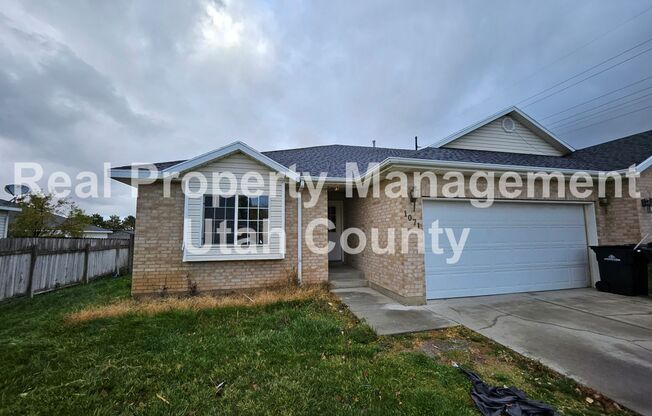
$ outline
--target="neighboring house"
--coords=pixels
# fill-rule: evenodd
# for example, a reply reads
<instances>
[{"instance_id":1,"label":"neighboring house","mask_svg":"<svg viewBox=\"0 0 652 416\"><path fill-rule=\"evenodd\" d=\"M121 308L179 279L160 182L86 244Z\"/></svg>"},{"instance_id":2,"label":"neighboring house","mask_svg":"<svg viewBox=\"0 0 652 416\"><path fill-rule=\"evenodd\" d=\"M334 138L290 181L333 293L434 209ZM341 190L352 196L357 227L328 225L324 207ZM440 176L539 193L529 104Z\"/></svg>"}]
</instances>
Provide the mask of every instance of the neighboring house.
<instances>
[{"instance_id":1,"label":"neighboring house","mask_svg":"<svg viewBox=\"0 0 652 416\"><path fill-rule=\"evenodd\" d=\"M9 201L4 200L0 199L0 238L6 238L8 234L9 227L10 217L14 215L18 212L20 212L20 208L17 207L17 205Z\"/></svg>"},{"instance_id":2,"label":"neighboring house","mask_svg":"<svg viewBox=\"0 0 652 416\"><path fill-rule=\"evenodd\" d=\"M111 238L113 231L90 224L84 228L82 238L104 239ZM63 223L67 218L59 215L58 215L54 215L51 226L55 226Z\"/></svg>"},{"instance_id":3,"label":"neighboring house","mask_svg":"<svg viewBox=\"0 0 652 416\"><path fill-rule=\"evenodd\" d=\"M202 291L218 292L275 285L295 276L307 283L328 282L330 263L343 262L362 272L372 287L406 304L422 304L428 299L584 287L597 280L597 265L588 245L637 242L652 230L652 217L637 199L613 197L611 187L609 197L598 199L595 191L590 198L580 199L567 195L541 200L541 183L534 184L533 196L521 196L516 200L502 198L487 209L474 208L468 201L468 188L456 199L440 198L442 174L458 170L469 176L479 170L497 172L557 171L569 175L582 170L596 176L602 171L625 171L634 164L641 173L639 187L648 197L652 187L652 131L577 150L559 139L517 108L510 108L421 150L332 145L263 152L238 142L188 160L158 163L155 183L147 180L149 173L137 168L132 175L130 165L112 169L112 179L138 186L137 217L132 292L135 296L165 292L186 292L192 282ZM336 224L332 231L318 226L313 235L316 246L338 241L343 229L357 226L369 239L369 230L376 227L382 237L388 228L428 227L437 219L442 227L450 227L459 235L460 227L472 227L463 256L456 265L445 263L450 253L433 254L427 237L425 252L419 252L416 239L409 239L409 253L375 254L369 246L357 254L344 254L338 244L330 254L318 254L307 249L306 226L316 218L328 218ZM379 163L382 191L391 183L384 175L390 170L437 173L439 181L436 185L437 196L425 185L418 194L392 200L381 191L379 198L345 197L346 162L358 162L361 180L369 177L368 163ZM206 219L220 219L252 225L243 204L256 209L253 217L285 230L285 242L274 236L260 235L253 251L246 254L224 254L218 245L232 246L237 236L229 235L225 241L214 238L213 230L205 229ZM180 180L170 183L171 198L164 198L163 177L192 172L231 172L238 180L237 198L233 200L215 198L217 185L212 182L202 195L184 195ZM309 173L313 178L326 171L327 184L314 207L301 206L310 195L304 187L298 200L287 196L291 190L301 189ZM254 188L264 192L264 199L245 198L241 188L247 172L281 173L283 181L265 181ZM202 247L202 253L193 252L189 247ZM190 190L199 190L189 182Z\"/></svg>"},{"instance_id":4,"label":"neighboring house","mask_svg":"<svg viewBox=\"0 0 652 416\"><path fill-rule=\"evenodd\" d=\"M0 238L6 238L8 234L9 225L16 215L22 211L19 205L12 202L0 199ZM109 238L113 232L110 230L105 229L93 225L89 225L85 227L82 238L91 238L104 239ZM58 215L54 215L51 225L57 225L65 221L65 217Z\"/></svg>"}]
</instances>

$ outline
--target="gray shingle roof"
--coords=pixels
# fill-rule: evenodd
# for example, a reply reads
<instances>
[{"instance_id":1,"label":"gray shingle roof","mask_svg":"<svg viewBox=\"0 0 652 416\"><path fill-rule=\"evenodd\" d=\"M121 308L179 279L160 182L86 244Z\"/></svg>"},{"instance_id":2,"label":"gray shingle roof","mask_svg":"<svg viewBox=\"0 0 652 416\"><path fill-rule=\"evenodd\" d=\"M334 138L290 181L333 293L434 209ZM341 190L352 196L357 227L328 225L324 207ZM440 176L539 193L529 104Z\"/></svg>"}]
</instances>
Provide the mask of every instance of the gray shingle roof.
<instances>
[{"instance_id":1,"label":"gray shingle roof","mask_svg":"<svg viewBox=\"0 0 652 416\"><path fill-rule=\"evenodd\" d=\"M153 164L156 168L156 169L160 171L176 165L185 161L186 160L179 160L175 161L161 162L153 163ZM113 168L114 169L123 169L128 170L132 168L132 165L123 165L125 166L121 166Z\"/></svg>"},{"instance_id":2,"label":"gray shingle roof","mask_svg":"<svg viewBox=\"0 0 652 416\"><path fill-rule=\"evenodd\" d=\"M369 163L382 161L390 157L395 157L454 162L470 162L477 163L579 170L611 171L625 169L634 164L641 163L652 155L652 130L581 149L561 157L461 149L427 147L420 150L341 145L328 145L263 152L266 156L287 167L294 164L298 172L307 172L316 177L322 172L327 172L329 177L346 177L346 162L357 162L361 174L365 171ZM155 163L160 170L179 164L184 161ZM123 170L131 167L124 166Z\"/></svg>"},{"instance_id":3,"label":"gray shingle roof","mask_svg":"<svg viewBox=\"0 0 652 416\"><path fill-rule=\"evenodd\" d=\"M342 145L328 145L275 151L263 152L266 156L287 167L296 163L296 171L301 173L308 172L312 175L317 176L322 172L327 172L329 177L346 177L346 162L357 162L360 173L364 173L369 163L380 162L390 157L413 157L416 150Z\"/></svg>"}]
</instances>

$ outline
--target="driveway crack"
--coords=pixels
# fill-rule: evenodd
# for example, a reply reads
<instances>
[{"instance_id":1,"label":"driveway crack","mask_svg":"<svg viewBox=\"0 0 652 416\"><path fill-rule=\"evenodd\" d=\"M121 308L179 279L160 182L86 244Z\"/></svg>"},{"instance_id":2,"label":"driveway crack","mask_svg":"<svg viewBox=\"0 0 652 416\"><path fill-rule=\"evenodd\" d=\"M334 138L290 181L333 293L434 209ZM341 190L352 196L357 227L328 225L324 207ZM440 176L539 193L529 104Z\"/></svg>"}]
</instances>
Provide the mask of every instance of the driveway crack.
<instances>
[{"instance_id":1,"label":"driveway crack","mask_svg":"<svg viewBox=\"0 0 652 416\"><path fill-rule=\"evenodd\" d=\"M499 319L508 316L518 319L543 325L547 325L573 331L583 332L606 337L635 345L640 348L652 353L652 349L647 348L640 345L631 340L591 330L572 327L554 323L537 320L520 316L504 311L492 306L487 306L490 308L500 313L501 315L496 316L493 323L486 327L478 329L478 331L490 328L496 325Z\"/></svg>"},{"instance_id":2,"label":"driveway crack","mask_svg":"<svg viewBox=\"0 0 652 416\"><path fill-rule=\"evenodd\" d=\"M569 309L596 317L606 319L622 324L629 325L633 327L640 328L649 331L650 328L643 326L634 324L617 319L612 318L606 315L600 315L571 306L564 304L562 304L548 300L534 297L538 301L539 301L560 307Z\"/></svg>"}]
</instances>

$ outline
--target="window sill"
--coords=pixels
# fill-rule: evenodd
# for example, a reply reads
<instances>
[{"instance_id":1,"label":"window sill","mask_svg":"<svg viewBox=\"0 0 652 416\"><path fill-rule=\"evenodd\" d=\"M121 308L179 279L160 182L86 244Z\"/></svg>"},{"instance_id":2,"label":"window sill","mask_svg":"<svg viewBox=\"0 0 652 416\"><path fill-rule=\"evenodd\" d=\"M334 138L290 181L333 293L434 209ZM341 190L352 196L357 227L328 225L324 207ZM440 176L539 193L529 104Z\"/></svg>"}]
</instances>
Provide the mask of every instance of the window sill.
<instances>
[{"instance_id":1,"label":"window sill","mask_svg":"<svg viewBox=\"0 0 652 416\"><path fill-rule=\"evenodd\" d=\"M281 260L285 258L285 253L228 253L218 254L214 253L198 254L191 254L184 252L182 262L207 262L230 261L244 261L267 260Z\"/></svg>"}]
</instances>

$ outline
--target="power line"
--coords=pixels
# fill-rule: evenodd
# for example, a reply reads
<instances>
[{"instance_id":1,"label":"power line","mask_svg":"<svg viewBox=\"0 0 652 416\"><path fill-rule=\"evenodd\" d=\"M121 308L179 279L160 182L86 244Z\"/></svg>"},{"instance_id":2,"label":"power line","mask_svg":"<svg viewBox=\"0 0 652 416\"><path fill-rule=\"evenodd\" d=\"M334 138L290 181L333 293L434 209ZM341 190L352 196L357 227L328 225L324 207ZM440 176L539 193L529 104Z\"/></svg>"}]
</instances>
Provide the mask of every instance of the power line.
<instances>
[{"instance_id":1,"label":"power line","mask_svg":"<svg viewBox=\"0 0 652 416\"><path fill-rule=\"evenodd\" d=\"M635 15L606 32L594 38L588 42L552 62L541 68L530 76L522 80L523 81L532 77L543 70L548 68L558 62L568 57L587 46L593 43L599 39L619 29L624 25L640 17L652 9L652 5L639 13Z\"/></svg>"},{"instance_id":2,"label":"power line","mask_svg":"<svg viewBox=\"0 0 652 416\"><path fill-rule=\"evenodd\" d=\"M622 103L604 110L599 111L593 114L585 116L575 120L568 122L554 128L564 128L578 123L583 120L590 119L600 114L607 112L607 113L611 111L625 108L630 106L633 104L639 104L639 102L634 102L645 98L652 95L652 92L643 96L637 98L628 102Z\"/></svg>"},{"instance_id":3,"label":"power line","mask_svg":"<svg viewBox=\"0 0 652 416\"><path fill-rule=\"evenodd\" d=\"M631 93L606 102L597 106L587 109L583 111L564 118L558 120L550 124L552 125L559 124L565 120L572 119L580 115L599 108L609 104L639 93L647 90L652 89L652 86L650 86L645 88L635 91Z\"/></svg>"},{"instance_id":4,"label":"power line","mask_svg":"<svg viewBox=\"0 0 652 416\"><path fill-rule=\"evenodd\" d=\"M601 121L584 126L568 130L566 130L564 134L575 131L584 129L593 126L607 122L616 119L630 115L644 110L651 109L652 105L645 107L626 113L606 119Z\"/></svg>"},{"instance_id":5,"label":"power line","mask_svg":"<svg viewBox=\"0 0 652 416\"><path fill-rule=\"evenodd\" d=\"M561 56L532 73L528 76L520 79L513 84L517 85L532 78L544 70L576 53L580 50L590 45L600 39L616 31L626 24L627 24L639 18L651 10L652 10L652 6L650 6L609 30L593 38L580 46ZM494 96L490 95L474 106L479 106Z\"/></svg>"},{"instance_id":6,"label":"power line","mask_svg":"<svg viewBox=\"0 0 652 416\"><path fill-rule=\"evenodd\" d=\"M634 85L641 83L650 79L652 79L652 75L643 79L611 91L589 100L580 103L572 106L560 111L548 115L538 120L544 120L552 117L556 115L561 114L581 106L588 103L592 102L604 97L623 90L628 88Z\"/></svg>"},{"instance_id":7,"label":"power line","mask_svg":"<svg viewBox=\"0 0 652 416\"><path fill-rule=\"evenodd\" d=\"M626 50L579 73L565 80L543 90L525 99L518 102L517 104L520 104L559 86L604 64L631 51L648 42L652 41L652 37ZM649 52L652 48L649 48L641 52L624 60L612 65L576 82L565 87L557 91L542 97L524 106L526 107L531 106L532 105L570 88L578 84L625 63L645 53Z\"/></svg>"}]
</instances>

